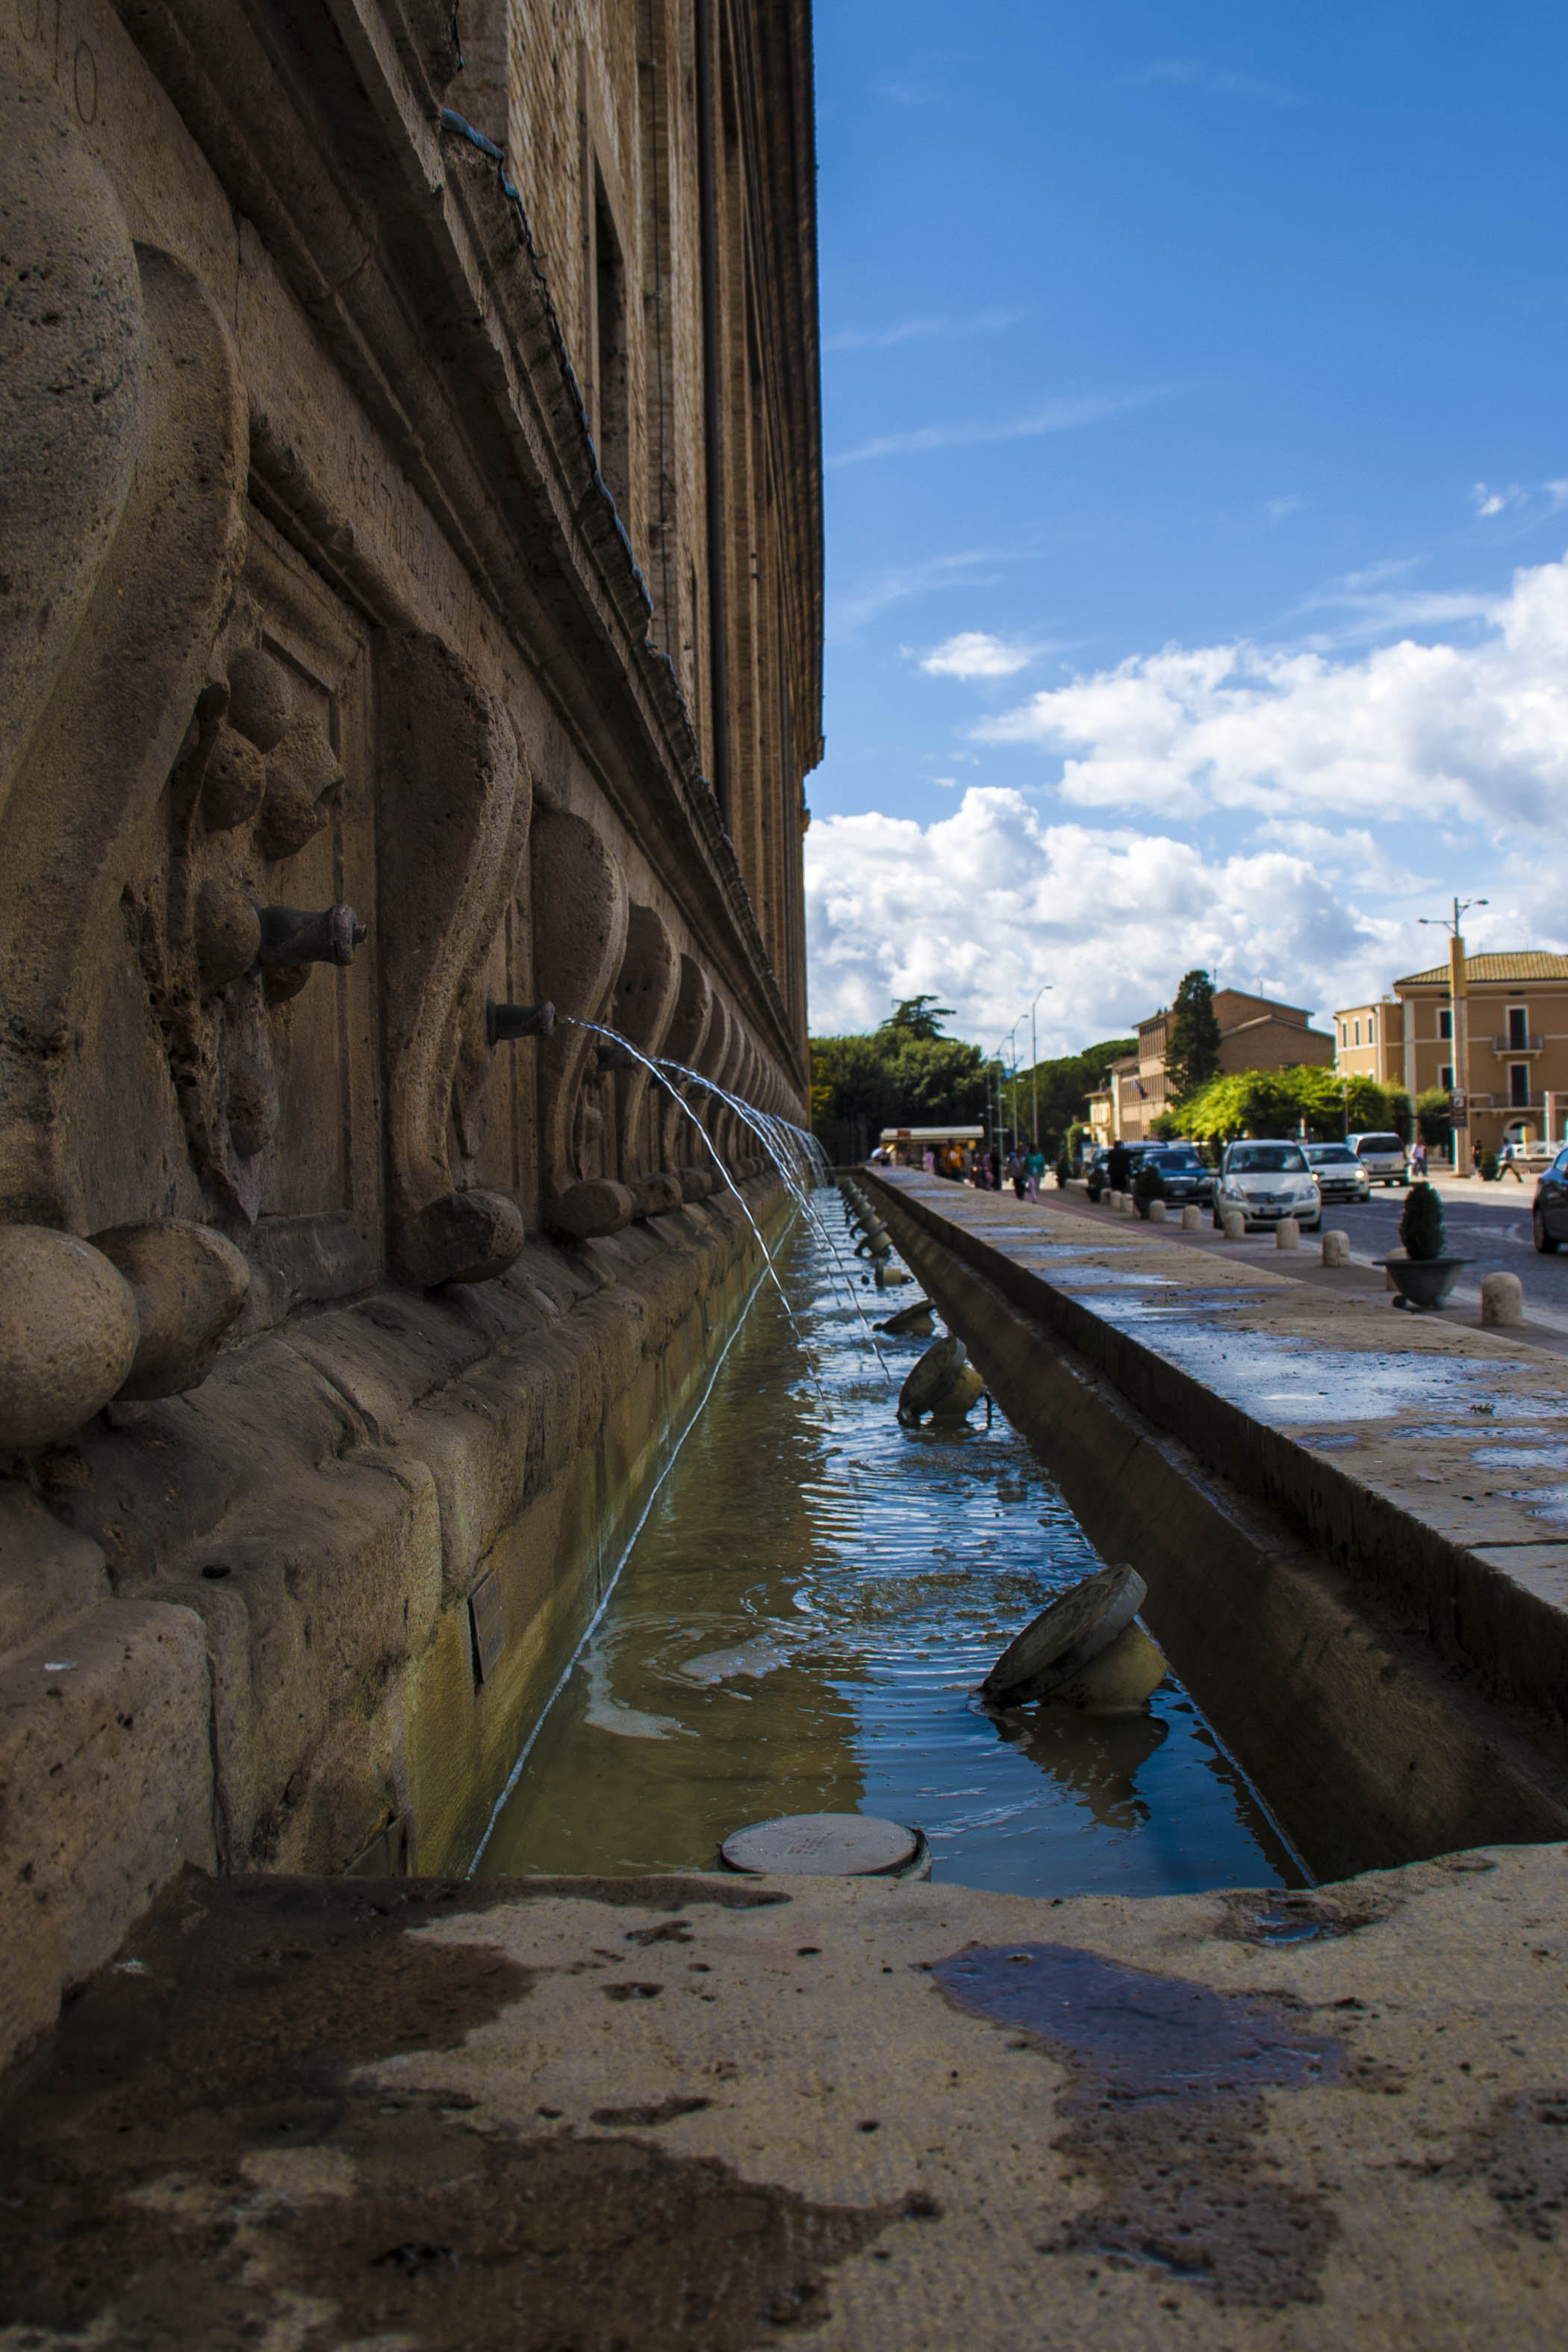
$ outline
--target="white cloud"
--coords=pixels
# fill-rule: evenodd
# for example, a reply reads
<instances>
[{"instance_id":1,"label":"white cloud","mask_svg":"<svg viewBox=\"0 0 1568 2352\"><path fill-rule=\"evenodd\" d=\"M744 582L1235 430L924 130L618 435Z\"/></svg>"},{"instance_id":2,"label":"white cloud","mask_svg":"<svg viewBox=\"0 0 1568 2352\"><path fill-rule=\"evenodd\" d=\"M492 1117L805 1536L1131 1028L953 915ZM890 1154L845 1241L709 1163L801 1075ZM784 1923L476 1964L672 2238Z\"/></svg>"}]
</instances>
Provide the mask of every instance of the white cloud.
<instances>
[{"instance_id":1,"label":"white cloud","mask_svg":"<svg viewBox=\"0 0 1568 2352\"><path fill-rule=\"evenodd\" d=\"M1531 528L1547 520L1568 506L1568 479L1549 479L1538 485L1522 487L1515 483L1500 488L1478 481L1469 494L1476 515L1479 520L1490 520L1505 513L1516 514Z\"/></svg>"},{"instance_id":2,"label":"white cloud","mask_svg":"<svg viewBox=\"0 0 1568 2352\"><path fill-rule=\"evenodd\" d=\"M998 310L986 311L967 319L953 319L943 316L915 317L882 329L845 328L823 337L820 347L824 355L851 351L897 346L912 341L964 337L998 331L1018 322L1020 312Z\"/></svg>"},{"instance_id":3,"label":"white cloud","mask_svg":"<svg viewBox=\"0 0 1568 2352\"><path fill-rule=\"evenodd\" d=\"M1030 648L1009 643L981 631L967 631L948 638L921 660L920 667L926 674L966 679L1006 677L1026 667L1032 656Z\"/></svg>"},{"instance_id":4,"label":"white cloud","mask_svg":"<svg viewBox=\"0 0 1568 2352\"><path fill-rule=\"evenodd\" d=\"M1103 393L1052 399L1011 418L989 422L970 419L947 425L935 425L875 436L854 447L826 457L823 464L831 470L889 457L924 454L945 448L1023 439L1070 430L1121 415L1170 395L1173 386L1155 386L1120 393Z\"/></svg>"},{"instance_id":5,"label":"white cloud","mask_svg":"<svg viewBox=\"0 0 1568 2352\"><path fill-rule=\"evenodd\" d=\"M1517 572L1509 595L1484 608L1488 632L1474 645L1395 643L1349 660L1239 644L1187 650L1174 646L1042 692L974 730L978 740L1030 745L1061 758L1060 796L1078 807L1156 812L1165 822L1218 809L1308 818L1343 813L1381 822L1401 815L1557 834L1568 780L1568 560ZM1345 594L1384 593L1369 583L1346 584ZM1476 600L1448 599L1469 612Z\"/></svg>"},{"instance_id":6,"label":"white cloud","mask_svg":"<svg viewBox=\"0 0 1568 2352\"><path fill-rule=\"evenodd\" d=\"M1170 59L1151 66L1139 78L1144 83L1159 83L1196 89L1205 94L1287 108L1301 103L1298 93L1286 85L1272 79L1208 67L1192 60Z\"/></svg>"},{"instance_id":7,"label":"white cloud","mask_svg":"<svg viewBox=\"0 0 1568 2352\"><path fill-rule=\"evenodd\" d=\"M1291 1000L1323 1009L1385 985L1422 936L1400 919L1367 917L1343 900L1308 856L1271 845L1216 858L1174 835L1051 822L1017 790L971 787L952 814L926 825L878 814L819 820L805 838L812 1031L821 1034L873 1026L900 997L928 990L957 1009L953 1028L989 1048L1045 980L1054 984L1040 1004L1042 1052L1072 1050L1167 1003L1183 971L1200 963L1238 986L1272 978Z\"/></svg>"}]
</instances>

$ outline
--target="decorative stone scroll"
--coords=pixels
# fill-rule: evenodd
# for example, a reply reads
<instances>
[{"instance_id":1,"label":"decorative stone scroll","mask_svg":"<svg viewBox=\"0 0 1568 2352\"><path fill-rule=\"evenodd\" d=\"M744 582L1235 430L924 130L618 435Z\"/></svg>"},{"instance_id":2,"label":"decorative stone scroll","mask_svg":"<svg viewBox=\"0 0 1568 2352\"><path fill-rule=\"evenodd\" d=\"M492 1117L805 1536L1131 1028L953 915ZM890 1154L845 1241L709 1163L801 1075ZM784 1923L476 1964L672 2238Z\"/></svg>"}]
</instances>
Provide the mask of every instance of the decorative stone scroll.
<instances>
[{"instance_id":1,"label":"decorative stone scroll","mask_svg":"<svg viewBox=\"0 0 1568 2352\"><path fill-rule=\"evenodd\" d=\"M670 1060L690 1069L696 1069L712 1013L713 992L707 974L694 956L682 952L677 999L664 1042L664 1052ZM672 1083L681 1097L666 1093L660 1112L663 1129L662 1166L675 1172L685 1201L697 1197L697 1179L707 1177L706 1156L698 1140L691 1113L697 1106L687 1106L687 1082L672 1074Z\"/></svg>"},{"instance_id":2,"label":"decorative stone scroll","mask_svg":"<svg viewBox=\"0 0 1568 2352\"><path fill-rule=\"evenodd\" d=\"M540 808L534 826L531 856L536 989L558 1007L557 1027L538 1047L541 1210L546 1226L564 1238L580 1240L617 1231L631 1220L633 1205L630 1190L602 1168L603 1111L596 1048L601 1042L580 1023L610 1019L612 987L624 961L628 928L628 898L624 874L593 825L573 813Z\"/></svg>"},{"instance_id":3,"label":"decorative stone scroll","mask_svg":"<svg viewBox=\"0 0 1568 2352\"><path fill-rule=\"evenodd\" d=\"M629 911L626 948L615 991L612 1026L640 1053L654 1059L663 1050L680 988L680 958L667 924L653 908L633 904ZM620 1175L632 1195L634 1217L646 1217L680 1205L682 1196L678 1179L664 1173L662 1151L664 1090L640 1065L617 1076Z\"/></svg>"},{"instance_id":4,"label":"decorative stone scroll","mask_svg":"<svg viewBox=\"0 0 1568 2352\"><path fill-rule=\"evenodd\" d=\"M421 1286L485 1280L505 1270L525 1245L522 1211L511 1195L455 1182L452 1146L471 1160L480 1151L490 1049L486 1033L485 969L517 885L528 839L532 791L508 718L467 667L434 635L399 632L380 644L382 821L379 836L378 928L385 1050L391 1247L400 1270Z\"/></svg>"}]
</instances>

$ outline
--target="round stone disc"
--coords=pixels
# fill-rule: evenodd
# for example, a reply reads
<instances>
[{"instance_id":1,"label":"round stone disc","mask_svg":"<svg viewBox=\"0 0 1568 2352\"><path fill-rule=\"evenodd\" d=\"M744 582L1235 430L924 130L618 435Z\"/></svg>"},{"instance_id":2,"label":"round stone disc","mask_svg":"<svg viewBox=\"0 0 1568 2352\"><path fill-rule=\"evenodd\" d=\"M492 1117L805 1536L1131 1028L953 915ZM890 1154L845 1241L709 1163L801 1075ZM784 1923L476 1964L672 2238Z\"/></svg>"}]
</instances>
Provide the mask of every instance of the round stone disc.
<instances>
[{"instance_id":1,"label":"round stone disc","mask_svg":"<svg viewBox=\"0 0 1568 2352\"><path fill-rule=\"evenodd\" d=\"M818 1875L887 1874L901 1869L914 1858L918 1845L918 1832L891 1821L856 1814L822 1812L782 1817L738 1831L724 1842L720 1851L726 1865L744 1873Z\"/></svg>"},{"instance_id":2,"label":"round stone disc","mask_svg":"<svg viewBox=\"0 0 1568 2352\"><path fill-rule=\"evenodd\" d=\"M1042 1696L1100 1653L1132 1620L1146 1597L1145 1580L1128 1565L1119 1565L1086 1577L1052 1601L1015 1640L992 1668L981 1686L982 1695L994 1706L1019 1705Z\"/></svg>"}]
</instances>

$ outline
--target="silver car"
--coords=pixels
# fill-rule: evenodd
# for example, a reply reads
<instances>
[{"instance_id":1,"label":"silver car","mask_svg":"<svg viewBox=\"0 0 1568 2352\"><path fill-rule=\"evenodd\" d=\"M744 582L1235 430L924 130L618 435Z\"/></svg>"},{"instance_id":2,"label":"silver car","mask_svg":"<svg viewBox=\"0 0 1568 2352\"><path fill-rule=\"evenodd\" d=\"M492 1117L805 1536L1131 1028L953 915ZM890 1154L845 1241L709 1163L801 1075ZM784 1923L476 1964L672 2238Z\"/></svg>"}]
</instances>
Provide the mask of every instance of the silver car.
<instances>
[{"instance_id":1,"label":"silver car","mask_svg":"<svg viewBox=\"0 0 1568 2352\"><path fill-rule=\"evenodd\" d=\"M1346 1142L1310 1143L1303 1146L1304 1154L1317 1183L1322 1202L1365 1202L1370 1197L1371 1179L1365 1166Z\"/></svg>"},{"instance_id":2,"label":"silver car","mask_svg":"<svg viewBox=\"0 0 1568 2352\"><path fill-rule=\"evenodd\" d=\"M1303 1230L1316 1230L1321 1224L1322 1201L1301 1145L1294 1139L1247 1139L1229 1144L1225 1150L1214 1202L1214 1223L1220 1226L1225 1210L1239 1210L1248 1224L1275 1225L1285 1217L1295 1217Z\"/></svg>"},{"instance_id":3,"label":"silver car","mask_svg":"<svg viewBox=\"0 0 1568 2352\"><path fill-rule=\"evenodd\" d=\"M1351 1134L1347 1139L1348 1146L1366 1171L1370 1182L1380 1183L1388 1188L1406 1184L1407 1172L1406 1146L1396 1133L1384 1131Z\"/></svg>"}]
</instances>

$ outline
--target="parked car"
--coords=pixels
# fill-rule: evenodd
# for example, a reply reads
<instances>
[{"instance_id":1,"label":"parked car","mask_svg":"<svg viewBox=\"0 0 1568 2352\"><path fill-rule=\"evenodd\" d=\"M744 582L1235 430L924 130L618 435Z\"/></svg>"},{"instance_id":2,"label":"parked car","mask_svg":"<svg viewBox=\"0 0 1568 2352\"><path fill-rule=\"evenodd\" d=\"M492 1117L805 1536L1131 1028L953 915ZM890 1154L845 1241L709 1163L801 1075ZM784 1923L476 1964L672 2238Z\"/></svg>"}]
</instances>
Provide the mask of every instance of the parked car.
<instances>
[{"instance_id":1,"label":"parked car","mask_svg":"<svg viewBox=\"0 0 1568 2352\"><path fill-rule=\"evenodd\" d=\"M1346 1139L1348 1146L1366 1171L1370 1182L1380 1182L1388 1188L1404 1184L1407 1180L1406 1150L1399 1136L1388 1130L1375 1133L1353 1134Z\"/></svg>"},{"instance_id":2,"label":"parked car","mask_svg":"<svg viewBox=\"0 0 1568 2352\"><path fill-rule=\"evenodd\" d=\"M1109 1183L1105 1167L1114 1145L1101 1145L1093 1148L1085 1158L1083 1173L1090 1199L1097 1202ZM1128 1159L1128 1181L1135 1173L1150 1146L1143 1141L1124 1144Z\"/></svg>"},{"instance_id":3,"label":"parked car","mask_svg":"<svg viewBox=\"0 0 1568 2352\"><path fill-rule=\"evenodd\" d=\"M1207 1203L1212 1201L1216 1175L1193 1143L1186 1141L1154 1142L1143 1148L1139 1165L1157 1167L1164 1184L1166 1200L1172 1204Z\"/></svg>"},{"instance_id":4,"label":"parked car","mask_svg":"<svg viewBox=\"0 0 1568 2352\"><path fill-rule=\"evenodd\" d=\"M1364 1203L1370 1199L1371 1179L1366 1167L1346 1142L1306 1143L1302 1148L1323 1202L1353 1201Z\"/></svg>"},{"instance_id":5,"label":"parked car","mask_svg":"<svg viewBox=\"0 0 1568 2352\"><path fill-rule=\"evenodd\" d=\"M1542 1254L1554 1254L1563 1242L1568 1242L1568 1148L1563 1148L1538 1180L1532 1202L1531 1222L1534 1248Z\"/></svg>"},{"instance_id":6,"label":"parked car","mask_svg":"<svg viewBox=\"0 0 1568 2352\"><path fill-rule=\"evenodd\" d=\"M1308 1231L1321 1226L1322 1198L1301 1145L1294 1139L1248 1139L1226 1147L1214 1199L1214 1223L1220 1224L1224 1209L1240 1210L1247 1223L1268 1225L1291 1215Z\"/></svg>"}]
</instances>

